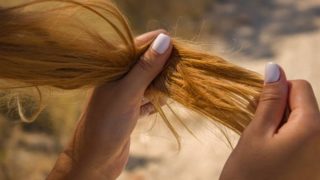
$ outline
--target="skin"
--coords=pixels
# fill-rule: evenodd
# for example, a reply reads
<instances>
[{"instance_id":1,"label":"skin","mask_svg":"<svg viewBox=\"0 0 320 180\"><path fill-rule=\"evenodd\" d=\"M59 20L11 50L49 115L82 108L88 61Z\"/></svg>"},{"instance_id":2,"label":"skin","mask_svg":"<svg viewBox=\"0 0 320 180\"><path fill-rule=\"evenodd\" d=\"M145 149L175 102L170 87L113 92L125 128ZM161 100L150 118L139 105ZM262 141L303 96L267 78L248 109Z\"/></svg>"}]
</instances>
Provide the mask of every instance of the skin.
<instances>
[{"instance_id":1,"label":"skin","mask_svg":"<svg viewBox=\"0 0 320 180\"><path fill-rule=\"evenodd\" d=\"M265 85L254 119L242 135L239 142L226 163L220 178L222 180L257 180L285 180L320 179L320 158L319 154L320 150L320 115L318 105L311 86L307 81L301 80L287 81L283 70L281 70L281 77L279 81ZM291 111L288 117L283 118L283 114L288 106Z\"/></svg>"},{"instance_id":2,"label":"skin","mask_svg":"<svg viewBox=\"0 0 320 180\"><path fill-rule=\"evenodd\" d=\"M172 43L164 54L159 54L150 47L143 56L127 75L119 81L103 85L94 89L89 99L88 104L81 116L80 120L70 144L59 157L54 168L47 179L66 179L70 180L75 179L79 180L84 179L116 179L120 174L127 162L129 153L130 141L130 136L136 124L139 117L147 114L153 112L152 105L148 101L144 100L144 95L145 91L154 78L159 74L170 55L172 50ZM159 30L150 32L136 38L136 44L141 45L149 42L153 40L161 33L167 33L163 30Z\"/></svg>"},{"instance_id":3,"label":"skin","mask_svg":"<svg viewBox=\"0 0 320 180\"><path fill-rule=\"evenodd\" d=\"M265 85L254 119L245 130L241 137L239 142L226 163L220 178L222 180L248 180L279 179L283 180L290 179L320 179L320 157L318 153L320 149L320 115L316 100L310 84L304 80L287 81L282 69L279 81ZM115 179L120 175L128 160L130 141L130 136L140 116L152 112L152 105L143 99L146 88L162 69L172 50L172 45L162 56L150 48L144 56L124 78L116 82L106 84L93 90L70 144L59 157L53 169L47 179L66 179L70 180L95 179L104 179L111 180ZM136 39L137 45L147 43L161 33L166 33L162 29L142 35ZM287 107L291 110L290 114L284 120L283 115Z\"/></svg>"}]
</instances>

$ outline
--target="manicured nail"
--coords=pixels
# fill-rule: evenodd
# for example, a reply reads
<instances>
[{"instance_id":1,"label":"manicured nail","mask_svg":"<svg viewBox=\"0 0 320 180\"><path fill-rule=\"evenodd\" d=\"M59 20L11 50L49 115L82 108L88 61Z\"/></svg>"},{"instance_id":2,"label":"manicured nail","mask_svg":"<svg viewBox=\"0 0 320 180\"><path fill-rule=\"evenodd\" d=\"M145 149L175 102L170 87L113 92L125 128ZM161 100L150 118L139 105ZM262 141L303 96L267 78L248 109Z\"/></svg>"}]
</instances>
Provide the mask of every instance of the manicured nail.
<instances>
[{"instance_id":1,"label":"manicured nail","mask_svg":"<svg viewBox=\"0 0 320 180\"><path fill-rule=\"evenodd\" d=\"M169 36L162 33L157 36L157 37L154 41L152 47L153 50L160 54L163 54L168 49L170 45L171 39Z\"/></svg>"},{"instance_id":2,"label":"manicured nail","mask_svg":"<svg viewBox=\"0 0 320 180\"><path fill-rule=\"evenodd\" d=\"M270 62L266 64L265 69L265 83L270 83L277 82L280 78L280 68L278 64L271 62Z\"/></svg>"}]
</instances>

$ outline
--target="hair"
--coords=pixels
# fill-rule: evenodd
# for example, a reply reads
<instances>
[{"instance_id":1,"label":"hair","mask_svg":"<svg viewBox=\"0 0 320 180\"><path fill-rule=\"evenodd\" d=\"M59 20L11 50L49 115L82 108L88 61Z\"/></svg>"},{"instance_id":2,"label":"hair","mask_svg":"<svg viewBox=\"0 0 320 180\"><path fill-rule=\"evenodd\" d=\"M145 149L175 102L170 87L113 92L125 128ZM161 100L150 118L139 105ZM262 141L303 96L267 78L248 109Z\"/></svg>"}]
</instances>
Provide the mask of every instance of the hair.
<instances>
[{"instance_id":1,"label":"hair","mask_svg":"<svg viewBox=\"0 0 320 180\"><path fill-rule=\"evenodd\" d=\"M0 76L2 89L16 89L26 87L33 87L37 89L41 102L41 87L48 87L67 90L93 88L109 82L116 81L125 76L136 63L141 55L146 51L152 42L147 43L141 46L136 46L134 42L134 36L127 20L118 8L110 1L94 1L81 2L73 0L38 0L27 3L0 9ZM180 137L162 109L160 100L164 98L169 98L189 109L207 117L213 121L218 122L240 134L252 119L256 108L258 98L262 90L263 82L262 77L256 73L233 64L216 55L200 50L192 45L178 38L172 38L173 51L163 70L154 80L146 90L146 94L176 138ZM23 114L22 107L18 104L20 116L24 120L29 120ZM37 112L30 119L34 119L43 108L38 108ZM45 3L54 3L55 6L44 6ZM102 25L106 26L101 30Z\"/></svg>"}]
</instances>

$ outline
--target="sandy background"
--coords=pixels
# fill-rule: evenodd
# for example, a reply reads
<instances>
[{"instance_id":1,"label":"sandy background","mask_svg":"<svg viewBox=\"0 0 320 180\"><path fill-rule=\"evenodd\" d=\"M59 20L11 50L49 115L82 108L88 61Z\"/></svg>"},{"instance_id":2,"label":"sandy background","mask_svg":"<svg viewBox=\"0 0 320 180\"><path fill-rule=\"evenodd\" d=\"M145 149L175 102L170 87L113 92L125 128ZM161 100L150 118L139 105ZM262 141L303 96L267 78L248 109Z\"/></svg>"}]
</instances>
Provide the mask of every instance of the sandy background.
<instances>
[{"instance_id":1,"label":"sandy background","mask_svg":"<svg viewBox=\"0 0 320 180\"><path fill-rule=\"evenodd\" d=\"M119 0L118 3L128 16L138 34L158 27L167 28L172 34L202 43L205 48L224 57L237 64L258 72L263 73L265 63L269 61L277 62L285 69L288 79L306 79L310 81L319 100L320 96L320 1L316 0L297 1L293 0L272 0L266 1L244 0L195 0L191 1L175 0L165 0L161 1L151 0ZM224 163L232 150L219 130L212 124L200 117L178 106L179 113L196 135L198 140L187 133L183 129L179 129L182 139L182 150L178 152L176 142L160 119L157 115L140 120L137 128L132 137L132 145L130 159L126 170L118 180L201 180L218 179ZM58 98L53 98L47 108L35 123L28 125L2 117L0 121L0 179L30 179L35 180L44 179L51 169L57 156L71 135L79 114L84 93L74 92L61 92ZM238 137L231 132L227 131L228 136L235 146ZM8 4L9 0L0 0L0 4ZM13 4L18 1L9 1Z\"/></svg>"}]
</instances>

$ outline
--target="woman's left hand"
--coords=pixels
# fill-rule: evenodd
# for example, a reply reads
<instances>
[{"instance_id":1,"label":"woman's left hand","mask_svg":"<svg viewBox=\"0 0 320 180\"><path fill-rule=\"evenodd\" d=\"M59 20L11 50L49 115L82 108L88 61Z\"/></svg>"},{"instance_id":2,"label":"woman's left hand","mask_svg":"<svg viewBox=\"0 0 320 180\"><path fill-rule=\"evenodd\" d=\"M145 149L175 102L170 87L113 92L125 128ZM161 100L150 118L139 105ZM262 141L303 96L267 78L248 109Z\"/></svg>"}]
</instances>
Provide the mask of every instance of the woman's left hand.
<instances>
[{"instance_id":1,"label":"woman's left hand","mask_svg":"<svg viewBox=\"0 0 320 180\"><path fill-rule=\"evenodd\" d=\"M172 50L171 38L162 30L150 32L136 38L136 44L139 45L149 42L153 39L156 38L149 49L127 75L119 81L106 84L94 89L91 96L86 109L83 113L71 143L60 156L53 170L47 179L114 179L119 176L126 164L128 159L130 140L130 136L137 122L139 116L147 114L151 112L153 107L150 102L145 101L143 97L146 89L155 77L159 74L170 55Z\"/></svg>"}]
</instances>

